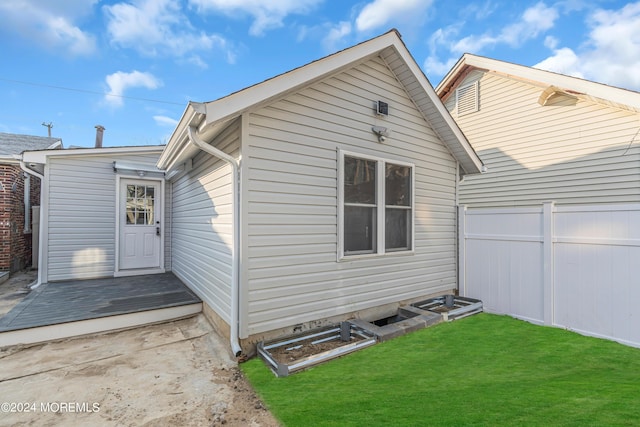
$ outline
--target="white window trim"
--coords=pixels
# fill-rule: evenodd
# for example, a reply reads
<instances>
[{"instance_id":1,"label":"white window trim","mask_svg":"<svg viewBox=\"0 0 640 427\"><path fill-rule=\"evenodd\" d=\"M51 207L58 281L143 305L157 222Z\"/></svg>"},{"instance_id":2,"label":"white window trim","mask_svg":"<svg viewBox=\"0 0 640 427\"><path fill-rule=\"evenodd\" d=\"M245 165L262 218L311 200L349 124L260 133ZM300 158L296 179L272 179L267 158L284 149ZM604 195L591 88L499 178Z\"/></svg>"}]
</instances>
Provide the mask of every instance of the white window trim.
<instances>
[{"instance_id":1,"label":"white window trim","mask_svg":"<svg viewBox=\"0 0 640 427\"><path fill-rule=\"evenodd\" d=\"M358 259L366 259L383 256L393 256L410 255L415 254L415 164L408 162L386 158L355 152L338 149L338 234L337 261L344 261ZM376 252L363 254L355 254L345 255L344 250L344 160L345 156L359 158L369 160L376 161L376 179L377 213L376 217L377 227L376 231L377 235ZM385 248L385 217L386 213L385 204L385 163L390 163L395 165L411 167L411 226L410 245L411 249L407 250L395 250L387 252Z\"/></svg>"}]
</instances>

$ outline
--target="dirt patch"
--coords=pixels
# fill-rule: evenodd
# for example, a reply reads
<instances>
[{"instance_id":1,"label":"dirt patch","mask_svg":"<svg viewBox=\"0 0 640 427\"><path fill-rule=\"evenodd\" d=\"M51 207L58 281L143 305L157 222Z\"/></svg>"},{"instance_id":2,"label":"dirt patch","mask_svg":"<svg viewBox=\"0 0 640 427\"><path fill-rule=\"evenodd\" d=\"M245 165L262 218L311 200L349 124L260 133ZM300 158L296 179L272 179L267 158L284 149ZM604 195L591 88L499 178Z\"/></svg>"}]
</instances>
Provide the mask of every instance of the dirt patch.
<instances>
[{"instance_id":1,"label":"dirt patch","mask_svg":"<svg viewBox=\"0 0 640 427\"><path fill-rule=\"evenodd\" d=\"M12 407L3 406L0 418L0 426L84 426L88 425L125 426L257 426L276 427L278 423L260 401L228 352L226 342L219 337L202 315L187 319L129 330L22 347L18 346L0 348L0 404L9 403Z\"/></svg>"},{"instance_id":2,"label":"dirt patch","mask_svg":"<svg viewBox=\"0 0 640 427\"><path fill-rule=\"evenodd\" d=\"M212 406L211 411L213 419L213 426L217 423L236 426L244 426L248 425L259 426L278 426L279 424L273 419L264 405L255 393L242 372L236 366L228 370L222 369L221 372L216 372L216 375L221 378L227 378L228 386L233 389L233 396L231 402L218 402Z\"/></svg>"},{"instance_id":3,"label":"dirt patch","mask_svg":"<svg viewBox=\"0 0 640 427\"><path fill-rule=\"evenodd\" d=\"M358 342L363 340L363 337L356 335L352 335L350 341L343 341L338 337L329 341L317 342L318 338L311 338L299 341L289 344L269 349L268 351L275 360L282 364L289 364L294 361L325 352L330 351L349 344Z\"/></svg>"}]
</instances>

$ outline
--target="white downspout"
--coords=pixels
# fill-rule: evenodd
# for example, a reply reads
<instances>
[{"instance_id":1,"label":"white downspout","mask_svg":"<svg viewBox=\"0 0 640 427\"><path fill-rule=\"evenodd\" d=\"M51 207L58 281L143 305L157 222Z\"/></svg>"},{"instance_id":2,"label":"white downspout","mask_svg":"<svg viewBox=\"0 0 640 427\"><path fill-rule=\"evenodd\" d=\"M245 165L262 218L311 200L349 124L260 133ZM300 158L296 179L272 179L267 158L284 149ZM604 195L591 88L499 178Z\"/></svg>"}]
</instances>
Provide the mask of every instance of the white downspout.
<instances>
[{"instance_id":1,"label":"white downspout","mask_svg":"<svg viewBox=\"0 0 640 427\"><path fill-rule=\"evenodd\" d=\"M31 232L31 226L30 221L31 223L30 200L30 187L31 181L30 183L31 175L28 173L24 172L24 193L23 197L24 209L24 227L23 232L26 234Z\"/></svg>"},{"instance_id":2,"label":"white downspout","mask_svg":"<svg viewBox=\"0 0 640 427\"><path fill-rule=\"evenodd\" d=\"M232 178L233 182L232 189L233 210L232 225L233 232L232 253L232 284L231 307L230 342L233 353L237 358L242 352L239 342L239 263L240 227L240 205L239 176L239 164L238 160L205 142L200 138L195 127L188 126L188 132L189 142L203 151L228 163L232 168Z\"/></svg>"},{"instance_id":3,"label":"white downspout","mask_svg":"<svg viewBox=\"0 0 640 427\"><path fill-rule=\"evenodd\" d=\"M30 175L35 176L40 179L40 200L42 205L42 192L44 180L44 176L41 174L29 168L25 165L24 161L20 160L20 166L23 171ZM30 289L34 289L42 284L42 269L38 267L38 272L37 281L29 286ZM39 259L42 260L43 258L43 247L42 242L39 242ZM42 227L43 222L44 210L41 206L40 213L40 223ZM28 201L25 201L25 210L27 205ZM43 233L40 234L40 239L42 239ZM27 192L25 188L25 197L27 196ZM25 223L27 215L25 211ZM25 181L25 187L27 184L25 179Z\"/></svg>"}]
</instances>

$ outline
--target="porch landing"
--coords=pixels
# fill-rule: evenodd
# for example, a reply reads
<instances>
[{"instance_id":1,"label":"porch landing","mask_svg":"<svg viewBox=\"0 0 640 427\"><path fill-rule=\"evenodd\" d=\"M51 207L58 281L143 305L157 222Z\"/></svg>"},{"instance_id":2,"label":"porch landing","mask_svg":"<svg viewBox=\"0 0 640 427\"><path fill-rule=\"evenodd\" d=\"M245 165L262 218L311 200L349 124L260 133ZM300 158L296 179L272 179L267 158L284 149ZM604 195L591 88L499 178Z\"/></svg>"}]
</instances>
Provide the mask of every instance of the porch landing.
<instances>
[{"instance_id":1,"label":"porch landing","mask_svg":"<svg viewBox=\"0 0 640 427\"><path fill-rule=\"evenodd\" d=\"M202 307L201 300L172 273L161 274L59 282L54 282L42 285L28 294L26 298L0 319L0 347L9 345L33 343L92 333L101 332L180 318L200 312Z\"/></svg>"}]
</instances>

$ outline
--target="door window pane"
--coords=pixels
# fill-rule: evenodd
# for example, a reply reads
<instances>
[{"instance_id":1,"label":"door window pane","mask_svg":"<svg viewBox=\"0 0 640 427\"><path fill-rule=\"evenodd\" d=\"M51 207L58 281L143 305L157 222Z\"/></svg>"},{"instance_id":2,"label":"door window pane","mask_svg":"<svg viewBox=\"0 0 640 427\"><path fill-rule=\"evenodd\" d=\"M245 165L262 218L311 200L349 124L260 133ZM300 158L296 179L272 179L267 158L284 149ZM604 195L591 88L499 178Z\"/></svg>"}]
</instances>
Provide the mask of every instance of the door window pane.
<instances>
[{"instance_id":1,"label":"door window pane","mask_svg":"<svg viewBox=\"0 0 640 427\"><path fill-rule=\"evenodd\" d=\"M134 224L135 222L135 216L136 214L134 209L130 209L128 205L127 207L126 214L126 223L129 224Z\"/></svg>"},{"instance_id":2,"label":"door window pane","mask_svg":"<svg viewBox=\"0 0 640 427\"><path fill-rule=\"evenodd\" d=\"M126 224L131 225L154 225L155 189L153 186L138 185L128 184L126 191Z\"/></svg>"}]
</instances>

